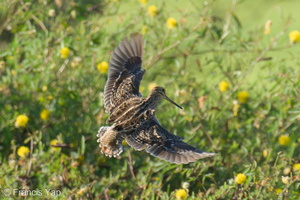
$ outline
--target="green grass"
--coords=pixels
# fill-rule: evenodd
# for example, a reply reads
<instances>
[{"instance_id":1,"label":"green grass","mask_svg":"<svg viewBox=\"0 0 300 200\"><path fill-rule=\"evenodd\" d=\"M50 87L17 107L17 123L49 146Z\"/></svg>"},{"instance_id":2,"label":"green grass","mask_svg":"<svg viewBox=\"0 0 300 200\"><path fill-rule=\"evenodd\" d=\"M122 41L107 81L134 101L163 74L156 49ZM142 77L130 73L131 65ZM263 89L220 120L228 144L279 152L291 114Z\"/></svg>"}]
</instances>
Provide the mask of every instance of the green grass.
<instances>
[{"instance_id":1,"label":"green grass","mask_svg":"<svg viewBox=\"0 0 300 200\"><path fill-rule=\"evenodd\" d=\"M106 199L176 199L175 194L184 182L188 182L188 199L299 199L300 173L293 166L300 161L300 123L300 45L290 43L288 35L291 30L299 30L299 1L235 1L186 1L150 1L144 6L138 1L111 1L82 3L78 1L37 1L3 0L0 4L0 177L0 198L24 199L19 192L33 191L37 193L27 195L27 199L36 199L41 192L43 199ZM181 111L166 101L161 102L156 115L165 128L182 137L190 144L204 150L219 153L215 157L184 165L169 164L144 152L138 152L127 146L119 159L105 157L100 152L95 138L99 127L104 125L108 115L104 112L103 91L108 74L101 74L96 67L98 63L109 60L112 51L121 39L133 32L141 32L142 26L147 26L148 30L144 36L145 41L144 68L148 70L142 83L144 97L148 94L148 84L155 83L166 88L167 94L185 109ZM25 127L15 127L15 121L20 114L28 116L29 120ZM148 5L157 5L159 12L154 19L146 14ZM237 96L240 91L248 91L250 99L244 104L238 102ZM171 31L166 26L166 19L174 17L179 25ZM20 157L17 152L20 146L27 146L31 151L26 157ZM71 49L71 55L64 60L60 55L60 49L65 46ZM269 18L273 23L270 35L264 35L264 25ZM230 86L226 92L220 92L217 85L222 81L227 81ZM234 178L239 172L247 176L245 183L237 184ZM291 140L287 145L280 145L279 137L287 134ZM40 119L40 112L44 109L50 110L50 117L46 120ZM54 147L49 144L54 139L62 143L61 147ZM233 115L234 102L239 103L238 115ZM55 16L49 16L49 9L55 9ZM282 176L290 177L286 185L282 180ZM203 105L199 107L199 99L204 97ZM5 189L10 189L12 193L6 196Z\"/></svg>"}]
</instances>

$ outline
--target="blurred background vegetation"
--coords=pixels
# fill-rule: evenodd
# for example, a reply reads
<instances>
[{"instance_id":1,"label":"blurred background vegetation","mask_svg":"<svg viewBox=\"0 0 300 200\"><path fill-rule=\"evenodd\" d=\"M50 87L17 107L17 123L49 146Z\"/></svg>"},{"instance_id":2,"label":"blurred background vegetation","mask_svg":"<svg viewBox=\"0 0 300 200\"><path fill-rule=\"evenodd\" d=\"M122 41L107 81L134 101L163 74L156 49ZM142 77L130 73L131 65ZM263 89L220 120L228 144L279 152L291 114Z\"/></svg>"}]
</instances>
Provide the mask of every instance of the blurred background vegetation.
<instances>
[{"instance_id":1,"label":"blurred background vegetation","mask_svg":"<svg viewBox=\"0 0 300 200\"><path fill-rule=\"evenodd\" d=\"M0 183L0 198L17 198L37 199L36 195L25 191L41 190L43 199L238 199L299 199L300 161L300 125L300 66L300 17L298 0L206 0L171 1L133 0L90 1L54 0L0 0ZM134 31L144 34L145 50L143 66L147 71L141 86L142 93L146 96L153 85L165 86L169 96L185 108L182 112L167 102L162 102L157 114L162 125L194 146L210 152L217 152L217 156L186 165L169 164L144 152L136 152L125 144L125 149L120 158L108 158L101 154L95 137L100 126L104 125L108 116L103 110L103 91L107 76L107 65L111 53L121 39ZM6 189L18 189L9 194ZM49 188L54 193L46 193Z\"/></svg>"}]
</instances>

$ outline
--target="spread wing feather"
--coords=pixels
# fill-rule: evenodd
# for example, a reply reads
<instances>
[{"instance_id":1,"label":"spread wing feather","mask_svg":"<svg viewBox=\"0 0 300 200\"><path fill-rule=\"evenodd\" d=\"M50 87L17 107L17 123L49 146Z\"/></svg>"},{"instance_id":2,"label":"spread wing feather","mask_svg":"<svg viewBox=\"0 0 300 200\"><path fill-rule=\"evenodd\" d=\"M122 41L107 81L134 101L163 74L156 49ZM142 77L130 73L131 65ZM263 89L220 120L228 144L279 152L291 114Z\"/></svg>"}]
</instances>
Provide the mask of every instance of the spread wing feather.
<instances>
[{"instance_id":1,"label":"spread wing feather","mask_svg":"<svg viewBox=\"0 0 300 200\"><path fill-rule=\"evenodd\" d=\"M156 118L153 119L148 121L136 129L136 131L126 136L126 140L128 144L137 150L144 150L154 156L172 163L180 164L184 163L184 164L192 162L202 158L214 156L214 153L205 152L189 145L181 140L183 139L169 132L162 127L159 123Z\"/></svg>"},{"instance_id":2,"label":"spread wing feather","mask_svg":"<svg viewBox=\"0 0 300 200\"><path fill-rule=\"evenodd\" d=\"M141 67L142 66L143 46L143 40L142 35L137 33L133 33L130 37L130 41L125 37L122 42L120 42L118 47L114 51L111 58L109 66L109 72L108 79L106 83L104 94L104 104L107 112L112 112L114 108L124 101L132 97L141 96L139 92L139 86L145 72Z\"/></svg>"}]
</instances>

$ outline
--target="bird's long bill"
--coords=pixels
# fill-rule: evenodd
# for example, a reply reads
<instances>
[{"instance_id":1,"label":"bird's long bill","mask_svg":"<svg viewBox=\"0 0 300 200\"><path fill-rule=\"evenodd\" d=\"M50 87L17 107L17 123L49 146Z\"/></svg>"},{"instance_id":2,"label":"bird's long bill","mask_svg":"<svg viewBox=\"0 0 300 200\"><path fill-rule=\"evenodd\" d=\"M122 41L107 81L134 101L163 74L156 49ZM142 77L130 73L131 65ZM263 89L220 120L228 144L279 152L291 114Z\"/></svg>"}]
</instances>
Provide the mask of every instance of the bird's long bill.
<instances>
[{"instance_id":1,"label":"bird's long bill","mask_svg":"<svg viewBox=\"0 0 300 200\"><path fill-rule=\"evenodd\" d=\"M166 95L165 98L167 100L173 104L181 109L184 109L176 103L168 97Z\"/></svg>"}]
</instances>

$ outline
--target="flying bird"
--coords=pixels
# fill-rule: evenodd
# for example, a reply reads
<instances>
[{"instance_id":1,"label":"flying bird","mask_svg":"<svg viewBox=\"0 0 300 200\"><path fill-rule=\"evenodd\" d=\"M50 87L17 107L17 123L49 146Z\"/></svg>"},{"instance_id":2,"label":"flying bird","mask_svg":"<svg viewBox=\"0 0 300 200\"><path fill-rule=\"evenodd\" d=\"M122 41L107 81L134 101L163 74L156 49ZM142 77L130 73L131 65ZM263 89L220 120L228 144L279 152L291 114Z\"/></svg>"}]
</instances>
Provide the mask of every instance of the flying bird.
<instances>
[{"instance_id":1,"label":"flying bird","mask_svg":"<svg viewBox=\"0 0 300 200\"><path fill-rule=\"evenodd\" d=\"M106 123L113 125L100 127L97 135L100 149L102 153L110 157L115 157L122 153L123 149L122 142L125 139L128 145L139 151L144 150L152 155L169 162L177 164L190 163L202 158L214 156L215 153L205 152L189 145L181 140L184 138L176 136L162 127L155 115L160 100L165 99L181 109L183 109L167 96L164 87L154 87L147 97L143 97L139 91L140 83L145 73L145 69L142 69L143 45L143 38L141 34L133 33L129 39L125 37L114 51L110 60L109 67L108 79L105 86L104 93L104 104L106 111L110 114Z\"/></svg>"}]
</instances>

